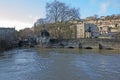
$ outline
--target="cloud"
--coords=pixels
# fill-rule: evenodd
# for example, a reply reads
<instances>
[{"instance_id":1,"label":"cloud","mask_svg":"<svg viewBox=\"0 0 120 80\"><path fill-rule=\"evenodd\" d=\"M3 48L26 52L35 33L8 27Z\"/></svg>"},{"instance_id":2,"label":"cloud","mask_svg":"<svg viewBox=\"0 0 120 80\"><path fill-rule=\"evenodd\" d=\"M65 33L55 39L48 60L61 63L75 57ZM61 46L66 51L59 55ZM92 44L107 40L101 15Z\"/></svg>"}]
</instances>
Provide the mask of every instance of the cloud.
<instances>
[{"instance_id":1,"label":"cloud","mask_svg":"<svg viewBox=\"0 0 120 80\"><path fill-rule=\"evenodd\" d=\"M28 27L29 28L33 26L33 24L25 22L14 20L1 20L0 18L0 26L3 27L13 27L11 28L15 27L16 30L18 30Z\"/></svg>"},{"instance_id":2,"label":"cloud","mask_svg":"<svg viewBox=\"0 0 120 80\"><path fill-rule=\"evenodd\" d=\"M102 3L100 7L100 11L103 13L105 13L107 11L109 4L110 3Z\"/></svg>"},{"instance_id":3,"label":"cloud","mask_svg":"<svg viewBox=\"0 0 120 80\"><path fill-rule=\"evenodd\" d=\"M32 22L34 22L38 19L43 17L42 16L38 16L28 15L28 19L32 20Z\"/></svg>"},{"instance_id":4,"label":"cloud","mask_svg":"<svg viewBox=\"0 0 120 80\"><path fill-rule=\"evenodd\" d=\"M28 14L24 15L17 16L15 15L16 16L10 15L12 16L7 16L3 14L4 15L0 15L0 27L15 27L17 31L18 30L23 29L27 27L28 28L32 27L33 26L35 21L41 17L39 16L30 14L26 15Z\"/></svg>"},{"instance_id":5,"label":"cloud","mask_svg":"<svg viewBox=\"0 0 120 80\"><path fill-rule=\"evenodd\" d=\"M101 2L99 9L98 14L101 15L106 13L109 7L110 3L108 2L103 2L102 4Z\"/></svg>"},{"instance_id":6,"label":"cloud","mask_svg":"<svg viewBox=\"0 0 120 80\"><path fill-rule=\"evenodd\" d=\"M110 10L115 9L113 10L118 10L120 7L119 2L120 4L120 0L105 0L107 1L102 1L99 6L99 9L98 14L100 15L104 15L105 14ZM108 11L108 9L109 9L109 10Z\"/></svg>"}]
</instances>

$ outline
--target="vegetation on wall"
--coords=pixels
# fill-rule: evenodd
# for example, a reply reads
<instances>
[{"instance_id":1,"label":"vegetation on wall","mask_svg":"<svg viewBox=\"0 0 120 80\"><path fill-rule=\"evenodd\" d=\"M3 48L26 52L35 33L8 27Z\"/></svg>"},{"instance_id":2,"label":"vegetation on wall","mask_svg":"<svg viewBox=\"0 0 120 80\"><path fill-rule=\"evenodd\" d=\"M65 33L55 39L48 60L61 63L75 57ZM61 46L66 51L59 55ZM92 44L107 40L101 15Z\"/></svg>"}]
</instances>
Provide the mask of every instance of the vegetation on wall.
<instances>
[{"instance_id":1,"label":"vegetation on wall","mask_svg":"<svg viewBox=\"0 0 120 80\"><path fill-rule=\"evenodd\" d=\"M76 20L80 20L80 18L79 9L73 8L72 8L61 2L54 0L56 1L50 2L52 3L47 3L46 6L46 18L44 19L40 18L42 19L37 20L37 21L34 26L35 33L38 34L39 34L39 32L43 27L44 25L45 27L48 31L49 32L50 32L52 38L62 39L64 38L68 38L70 39L75 37L75 26L72 25L74 24L70 21Z\"/></svg>"}]
</instances>

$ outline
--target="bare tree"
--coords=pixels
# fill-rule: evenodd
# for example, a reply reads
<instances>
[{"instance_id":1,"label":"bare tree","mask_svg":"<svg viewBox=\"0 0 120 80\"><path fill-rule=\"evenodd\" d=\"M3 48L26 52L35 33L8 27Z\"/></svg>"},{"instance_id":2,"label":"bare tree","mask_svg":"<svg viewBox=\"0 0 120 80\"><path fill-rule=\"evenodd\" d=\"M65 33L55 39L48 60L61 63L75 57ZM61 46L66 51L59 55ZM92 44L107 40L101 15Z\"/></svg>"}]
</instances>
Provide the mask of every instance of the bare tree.
<instances>
[{"instance_id":1,"label":"bare tree","mask_svg":"<svg viewBox=\"0 0 120 80\"><path fill-rule=\"evenodd\" d=\"M81 19L80 18L79 13L79 9L71 8L63 3L55 0L55 1L51 3L47 3L46 7L47 15L47 20L48 18L50 22L55 22L53 23L68 21L72 19L77 20Z\"/></svg>"},{"instance_id":2,"label":"bare tree","mask_svg":"<svg viewBox=\"0 0 120 80\"><path fill-rule=\"evenodd\" d=\"M50 23L54 23L55 28L54 26L54 28L57 38L62 38L62 36L64 36L65 35L66 36L68 35L71 36L68 34L73 32L74 29L69 27L71 26L70 23L71 25L70 21L73 20L80 20L79 11L79 9L73 8L71 8L65 4L56 0L50 3L47 3L46 6L46 11L47 15L46 15L48 20ZM72 32L70 32L71 30Z\"/></svg>"}]
</instances>

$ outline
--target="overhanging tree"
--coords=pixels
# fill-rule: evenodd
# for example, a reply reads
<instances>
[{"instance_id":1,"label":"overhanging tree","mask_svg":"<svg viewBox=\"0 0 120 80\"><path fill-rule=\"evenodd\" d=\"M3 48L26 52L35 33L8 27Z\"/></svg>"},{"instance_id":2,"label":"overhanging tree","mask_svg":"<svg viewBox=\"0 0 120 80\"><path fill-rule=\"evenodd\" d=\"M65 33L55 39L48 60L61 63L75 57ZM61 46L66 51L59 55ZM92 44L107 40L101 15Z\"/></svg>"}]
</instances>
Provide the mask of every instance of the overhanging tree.
<instances>
[{"instance_id":1,"label":"overhanging tree","mask_svg":"<svg viewBox=\"0 0 120 80\"><path fill-rule=\"evenodd\" d=\"M49 19L50 22L54 22L54 23L67 21L72 20L79 20L80 19L79 14L79 9L73 8L71 8L64 3L60 2L55 0L55 1L51 3L47 3L46 5L47 19Z\"/></svg>"},{"instance_id":2,"label":"overhanging tree","mask_svg":"<svg viewBox=\"0 0 120 80\"><path fill-rule=\"evenodd\" d=\"M44 24L46 28L50 33L50 36L51 34L53 38L58 38L56 39L65 38L72 38L72 37L75 32L75 28L74 30L75 26L74 28L72 21L76 20L80 20L79 9L73 8L72 8L68 6L64 3L60 2L56 0L52 2L46 4L46 18L44 19L42 18L38 19L36 23L35 24L35 28L36 32L39 32L43 25L42 23L44 23Z\"/></svg>"},{"instance_id":3,"label":"overhanging tree","mask_svg":"<svg viewBox=\"0 0 120 80\"><path fill-rule=\"evenodd\" d=\"M73 20L80 20L79 9L73 8L71 8L64 3L60 2L56 0L50 3L47 3L46 6L46 11L47 15L46 15L49 22L50 23L54 23L54 26L56 26L55 29L56 33L55 31L57 38L62 38L63 36L67 36L67 35L71 37L73 35L68 34L74 31L71 31L75 29L73 29L71 30L70 26L72 25L71 22Z\"/></svg>"}]
</instances>

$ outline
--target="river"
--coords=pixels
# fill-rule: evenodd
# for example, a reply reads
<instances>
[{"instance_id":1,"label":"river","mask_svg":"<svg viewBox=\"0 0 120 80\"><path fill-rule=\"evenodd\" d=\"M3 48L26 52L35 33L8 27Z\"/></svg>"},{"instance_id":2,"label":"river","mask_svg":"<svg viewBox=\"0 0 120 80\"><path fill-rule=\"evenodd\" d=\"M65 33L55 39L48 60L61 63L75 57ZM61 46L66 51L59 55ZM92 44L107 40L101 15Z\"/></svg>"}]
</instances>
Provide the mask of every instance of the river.
<instances>
[{"instance_id":1,"label":"river","mask_svg":"<svg viewBox=\"0 0 120 80\"><path fill-rule=\"evenodd\" d=\"M119 51L107 50L86 50L82 49L78 50L76 49L42 49L38 50L34 49L15 49L13 50L4 52L2 57L1 55L0 58L0 80L120 80L120 53Z\"/></svg>"}]
</instances>

